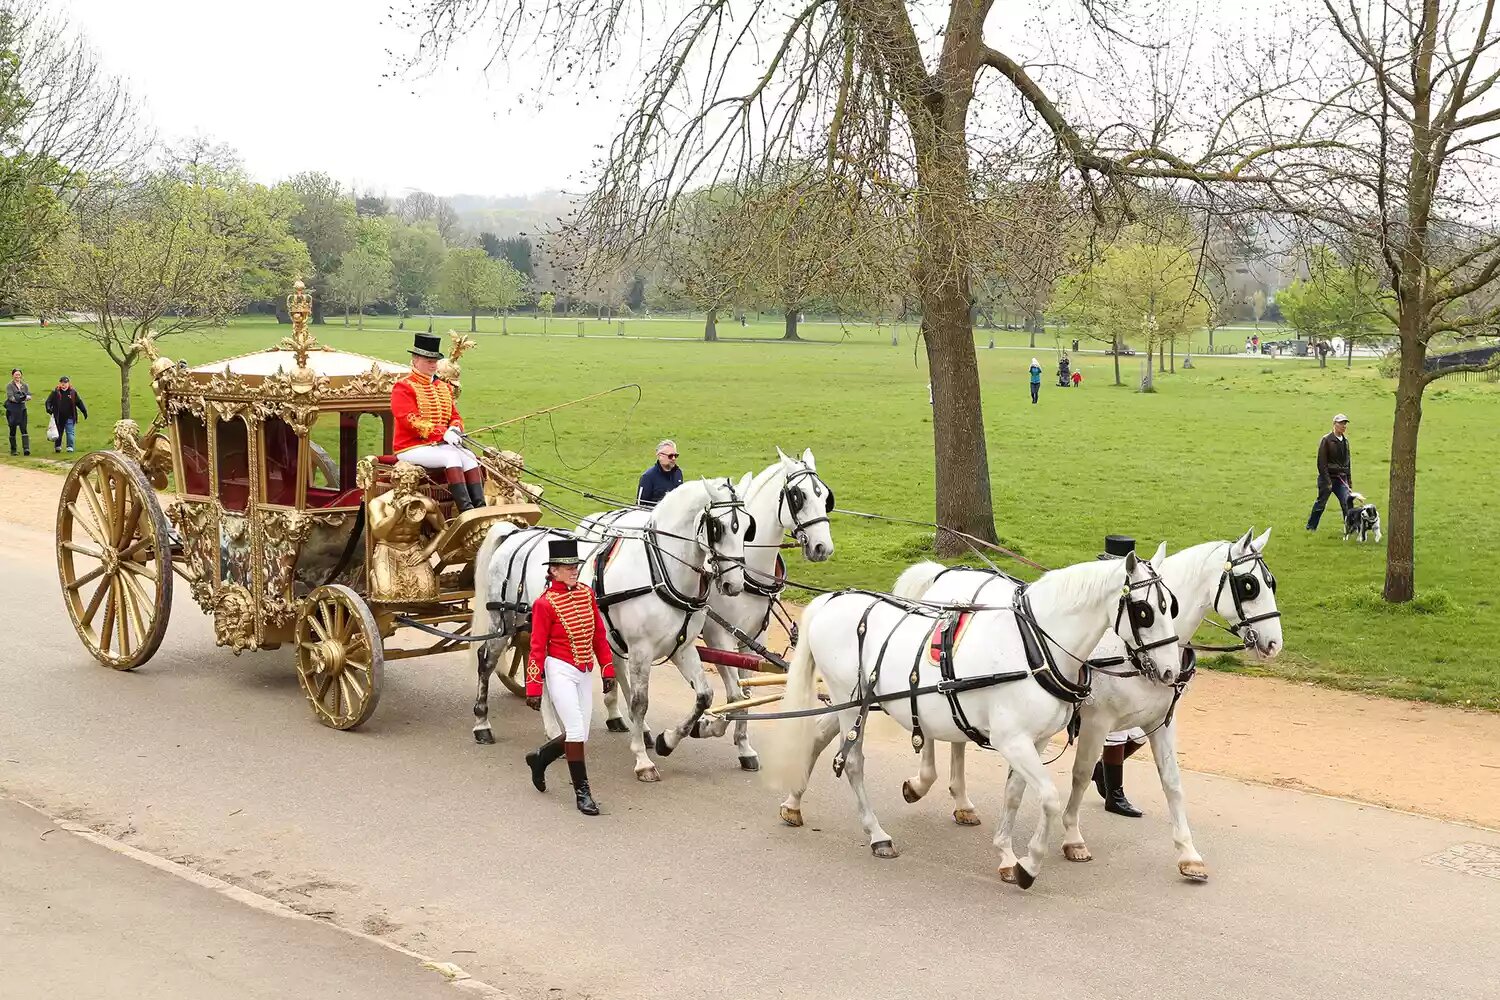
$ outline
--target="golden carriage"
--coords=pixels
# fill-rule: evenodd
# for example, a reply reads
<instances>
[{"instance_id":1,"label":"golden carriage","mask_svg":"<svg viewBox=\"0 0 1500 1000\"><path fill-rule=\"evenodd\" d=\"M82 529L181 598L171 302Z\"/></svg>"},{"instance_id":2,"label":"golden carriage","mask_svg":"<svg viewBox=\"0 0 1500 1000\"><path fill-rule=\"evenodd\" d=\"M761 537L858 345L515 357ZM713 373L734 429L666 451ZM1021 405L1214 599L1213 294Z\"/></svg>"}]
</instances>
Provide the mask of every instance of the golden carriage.
<instances>
[{"instance_id":1,"label":"golden carriage","mask_svg":"<svg viewBox=\"0 0 1500 1000\"><path fill-rule=\"evenodd\" d=\"M299 679L320 723L349 730L369 719L381 694L384 662L460 649L470 621L474 553L490 527L501 520L530 525L539 521L538 488L520 482L520 456L486 450L482 457L489 505L456 515L445 486L392 457L391 388L408 367L317 345L307 328L311 300L300 281L287 301L294 333L271 349L196 367L162 358L148 336L137 345L149 359L158 415L143 435L130 419L116 424L113 448L81 456L65 480L56 521L58 567L66 606L80 638L93 656L112 669L129 670L146 662L158 649L170 616L174 577L186 581L197 604L212 617L216 642L237 652L293 645ZM456 356L473 343L458 337L440 374L458 384ZM387 645L397 631L422 631L425 644L414 648ZM381 531L394 512L413 512L399 531Z\"/></svg>"}]
</instances>

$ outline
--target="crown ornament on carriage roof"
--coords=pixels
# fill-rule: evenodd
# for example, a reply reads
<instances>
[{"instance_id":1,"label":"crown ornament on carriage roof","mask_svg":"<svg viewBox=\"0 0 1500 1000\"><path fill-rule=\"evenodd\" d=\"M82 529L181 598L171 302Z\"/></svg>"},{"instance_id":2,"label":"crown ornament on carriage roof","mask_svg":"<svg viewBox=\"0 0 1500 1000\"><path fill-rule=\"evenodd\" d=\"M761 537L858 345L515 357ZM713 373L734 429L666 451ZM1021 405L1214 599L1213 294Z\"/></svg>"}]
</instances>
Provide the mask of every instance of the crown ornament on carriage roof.
<instances>
[{"instance_id":1,"label":"crown ornament on carriage roof","mask_svg":"<svg viewBox=\"0 0 1500 1000\"><path fill-rule=\"evenodd\" d=\"M277 349L295 352L298 369L307 369L310 352L316 350L327 350L324 346L318 344L308 329L308 320L312 312L312 298L301 278L294 280L293 290L286 298L287 309L293 326L292 336L281 339Z\"/></svg>"}]
</instances>

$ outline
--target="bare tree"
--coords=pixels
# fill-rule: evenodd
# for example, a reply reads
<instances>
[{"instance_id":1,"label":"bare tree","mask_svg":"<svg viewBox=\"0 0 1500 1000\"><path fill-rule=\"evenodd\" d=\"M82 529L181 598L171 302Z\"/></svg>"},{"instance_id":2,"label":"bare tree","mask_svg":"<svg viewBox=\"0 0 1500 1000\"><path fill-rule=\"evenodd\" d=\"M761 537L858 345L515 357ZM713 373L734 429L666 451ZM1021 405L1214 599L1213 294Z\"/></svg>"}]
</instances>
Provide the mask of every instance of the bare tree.
<instances>
[{"instance_id":1,"label":"bare tree","mask_svg":"<svg viewBox=\"0 0 1500 1000\"><path fill-rule=\"evenodd\" d=\"M82 179L108 174L135 159L149 144L124 85L102 69L93 51L73 33L66 22L48 15L42 3L8 1L0 10L0 301L10 301L46 246L55 240L82 188Z\"/></svg>"}]
</instances>

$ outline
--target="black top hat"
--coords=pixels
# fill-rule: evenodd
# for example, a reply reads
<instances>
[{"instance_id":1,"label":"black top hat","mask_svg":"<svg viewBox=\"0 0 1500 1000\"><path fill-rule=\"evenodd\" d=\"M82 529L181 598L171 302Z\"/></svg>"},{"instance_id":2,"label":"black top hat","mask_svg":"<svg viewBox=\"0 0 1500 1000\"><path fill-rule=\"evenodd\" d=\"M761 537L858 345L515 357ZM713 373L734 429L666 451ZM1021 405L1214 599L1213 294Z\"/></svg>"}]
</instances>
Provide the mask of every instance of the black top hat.
<instances>
[{"instance_id":1,"label":"black top hat","mask_svg":"<svg viewBox=\"0 0 1500 1000\"><path fill-rule=\"evenodd\" d=\"M1123 558L1135 551L1135 541L1132 537L1120 535L1107 535L1105 539L1105 548L1104 557Z\"/></svg>"},{"instance_id":2,"label":"black top hat","mask_svg":"<svg viewBox=\"0 0 1500 1000\"><path fill-rule=\"evenodd\" d=\"M547 565L581 565L584 560L579 557L577 540L572 538L555 538L549 540Z\"/></svg>"},{"instance_id":3,"label":"black top hat","mask_svg":"<svg viewBox=\"0 0 1500 1000\"><path fill-rule=\"evenodd\" d=\"M409 350L410 355L439 360L445 357L440 349L441 345L441 340L438 336L430 334L416 333L413 348Z\"/></svg>"}]
</instances>

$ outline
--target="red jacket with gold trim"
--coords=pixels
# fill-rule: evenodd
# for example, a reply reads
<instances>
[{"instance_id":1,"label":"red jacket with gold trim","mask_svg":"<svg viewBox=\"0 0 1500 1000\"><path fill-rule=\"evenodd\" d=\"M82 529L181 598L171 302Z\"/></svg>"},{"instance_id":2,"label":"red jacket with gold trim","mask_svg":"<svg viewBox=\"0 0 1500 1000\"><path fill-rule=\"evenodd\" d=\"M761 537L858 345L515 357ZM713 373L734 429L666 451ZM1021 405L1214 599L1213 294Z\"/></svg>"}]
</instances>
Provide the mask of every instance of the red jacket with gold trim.
<instances>
[{"instance_id":1,"label":"red jacket with gold trim","mask_svg":"<svg viewBox=\"0 0 1500 1000\"><path fill-rule=\"evenodd\" d=\"M596 662L601 665L603 678L614 678L614 669L605 626L593 592L589 587L579 584L570 589L555 580L531 607L531 644L526 676L526 697L539 697L542 693L545 658L552 657L567 662L585 672L591 671Z\"/></svg>"},{"instance_id":2,"label":"red jacket with gold trim","mask_svg":"<svg viewBox=\"0 0 1500 1000\"><path fill-rule=\"evenodd\" d=\"M462 429L462 422L453 398L452 387L446 382L414 371L394 385L391 396L391 407L394 418L393 449L396 454L415 447L442 443L443 434L451 427Z\"/></svg>"}]
</instances>

